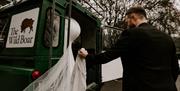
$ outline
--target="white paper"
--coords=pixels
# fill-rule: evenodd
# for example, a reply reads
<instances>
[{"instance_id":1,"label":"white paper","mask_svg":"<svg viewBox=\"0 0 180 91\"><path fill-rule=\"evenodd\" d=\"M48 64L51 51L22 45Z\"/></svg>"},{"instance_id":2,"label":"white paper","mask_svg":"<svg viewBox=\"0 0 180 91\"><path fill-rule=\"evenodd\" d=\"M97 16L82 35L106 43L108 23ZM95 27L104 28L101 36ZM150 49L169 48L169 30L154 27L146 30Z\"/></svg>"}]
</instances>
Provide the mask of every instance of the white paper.
<instances>
[{"instance_id":1,"label":"white paper","mask_svg":"<svg viewBox=\"0 0 180 91\"><path fill-rule=\"evenodd\" d=\"M122 76L123 72L123 70L121 60L122 59L118 58L112 61L102 65L102 82L110 81L115 79L122 78L123 74Z\"/></svg>"}]
</instances>

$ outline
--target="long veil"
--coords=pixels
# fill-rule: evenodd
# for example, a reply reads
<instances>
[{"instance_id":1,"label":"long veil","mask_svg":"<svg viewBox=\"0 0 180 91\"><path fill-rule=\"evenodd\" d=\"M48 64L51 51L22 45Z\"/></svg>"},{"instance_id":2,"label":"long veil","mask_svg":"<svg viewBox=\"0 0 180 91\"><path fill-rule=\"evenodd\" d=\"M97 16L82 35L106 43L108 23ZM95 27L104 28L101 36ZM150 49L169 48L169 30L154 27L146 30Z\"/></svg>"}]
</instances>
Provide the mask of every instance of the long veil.
<instances>
[{"instance_id":1,"label":"long veil","mask_svg":"<svg viewBox=\"0 0 180 91\"><path fill-rule=\"evenodd\" d=\"M70 26L70 40L68 48L65 51L63 55L57 63L40 77L29 85L22 91L85 91L86 89L86 68L85 59L83 59L78 56L76 57L76 61L74 61L74 59L71 46L72 42L80 35L80 27L78 23L73 19L71 19ZM65 26L65 30L67 30L67 26ZM64 25L68 25L66 19L66 24Z\"/></svg>"}]
</instances>

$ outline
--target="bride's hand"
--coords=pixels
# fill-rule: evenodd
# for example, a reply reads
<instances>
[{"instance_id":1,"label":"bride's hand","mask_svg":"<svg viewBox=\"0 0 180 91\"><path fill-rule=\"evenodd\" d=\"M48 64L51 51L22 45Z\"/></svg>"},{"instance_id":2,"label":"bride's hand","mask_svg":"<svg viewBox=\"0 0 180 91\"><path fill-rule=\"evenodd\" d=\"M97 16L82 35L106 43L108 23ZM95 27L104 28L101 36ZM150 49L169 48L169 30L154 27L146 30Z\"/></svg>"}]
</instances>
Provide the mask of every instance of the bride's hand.
<instances>
[{"instance_id":1,"label":"bride's hand","mask_svg":"<svg viewBox=\"0 0 180 91\"><path fill-rule=\"evenodd\" d=\"M88 54L87 50L84 49L86 48L81 48L78 52L78 55L79 53L80 57L85 58L86 58L86 57Z\"/></svg>"}]
</instances>

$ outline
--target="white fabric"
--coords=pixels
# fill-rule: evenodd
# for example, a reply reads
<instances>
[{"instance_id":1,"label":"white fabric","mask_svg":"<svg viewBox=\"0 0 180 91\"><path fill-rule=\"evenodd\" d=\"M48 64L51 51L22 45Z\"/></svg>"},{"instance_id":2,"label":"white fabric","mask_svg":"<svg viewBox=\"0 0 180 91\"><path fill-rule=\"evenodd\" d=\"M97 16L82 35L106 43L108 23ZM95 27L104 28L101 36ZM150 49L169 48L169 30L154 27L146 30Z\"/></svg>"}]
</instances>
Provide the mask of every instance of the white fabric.
<instances>
[{"instance_id":1,"label":"white fabric","mask_svg":"<svg viewBox=\"0 0 180 91\"><path fill-rule=\"evenodd\" d=\"M80 59L82 58L78 57L76 59L75 67L74 65L74 70L72 74L71 81L72 84L71 85L72 88L71 91L85 91L86 89L86 66L85 59Z\"/></svg>"},{"instance_id":2,"label":"white fabric","mask_svg":"<svg viewBox=\"0 0 180 91\"><path fill-rule=\"evenodd\" d=\"M53 67L43 74L43 75L33 82L27 87L22 91L85 91L86 89L86 68L85 59L82 59L78 56L77 55L76 62L77 63L75 63L72 51L71 45L74 40L80 35L80 27L78 23L73 19L71 19L70 30L70 41L69 45L67 49L64 53L63 55L57 63Z\"/></svg>"}]
</instances>

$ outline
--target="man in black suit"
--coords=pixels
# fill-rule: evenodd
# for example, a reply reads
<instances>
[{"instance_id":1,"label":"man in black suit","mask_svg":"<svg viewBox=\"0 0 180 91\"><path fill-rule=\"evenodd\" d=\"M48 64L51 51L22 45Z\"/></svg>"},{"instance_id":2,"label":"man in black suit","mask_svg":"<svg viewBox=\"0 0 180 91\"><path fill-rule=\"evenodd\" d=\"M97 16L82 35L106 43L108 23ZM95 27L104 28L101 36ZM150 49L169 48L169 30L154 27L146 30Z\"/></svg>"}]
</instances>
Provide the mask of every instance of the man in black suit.
<instances>
[{"instance_id":1,"label":"man in black suit","mask_svg":"<svg viewBox=\"0 0 180 91\"><path fill-rule=\"evenodd\" d=\"M123 91L177 91L175 84L178 74L179 69L178 62L176 55L176 49L173 41L171 37L168 35L162 32L157 30L156 28L152 26L147 23L146 13L144 9L140 7L132 7L127 11L126 16L126 21L129 28L122 33L120 38L117 42L115 46L103 53L95 55L88 55L88 52L83 48L79 50L79 55L85 58L86 58L87 65L96 64L103 64L108 62L116 58L121 57L124 72L123 73Z\"/></svg>"}]
</instances>

